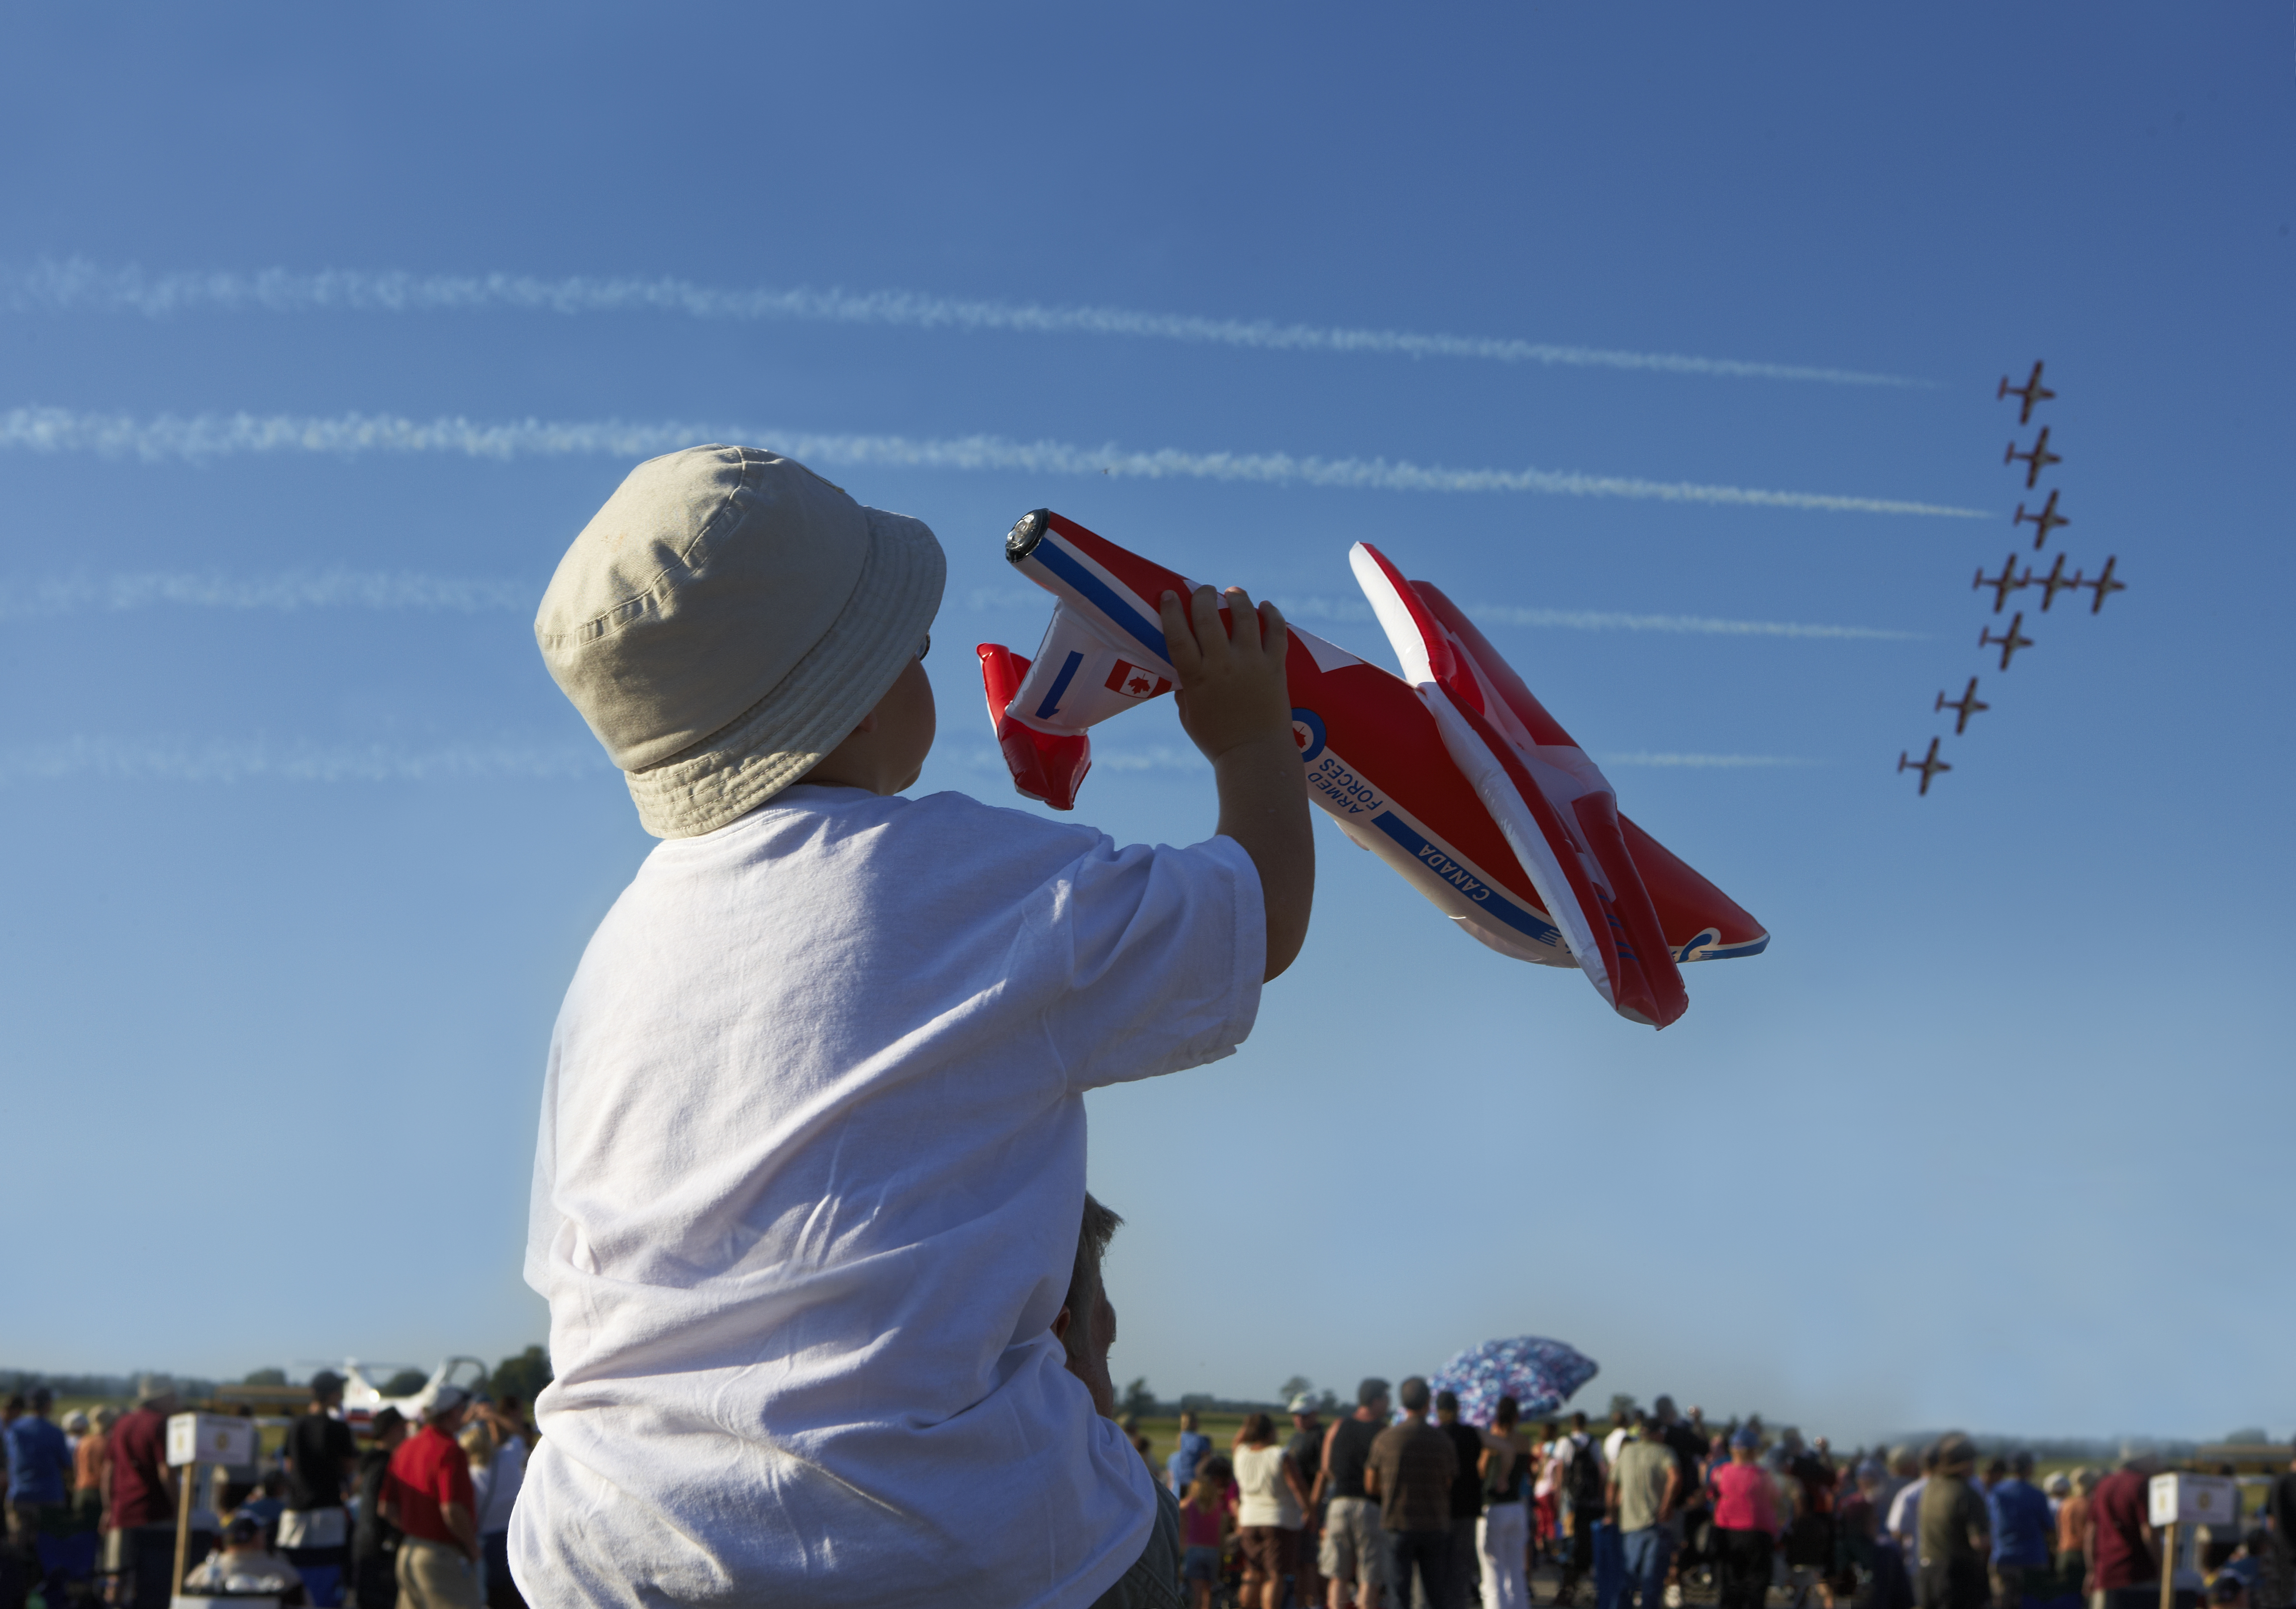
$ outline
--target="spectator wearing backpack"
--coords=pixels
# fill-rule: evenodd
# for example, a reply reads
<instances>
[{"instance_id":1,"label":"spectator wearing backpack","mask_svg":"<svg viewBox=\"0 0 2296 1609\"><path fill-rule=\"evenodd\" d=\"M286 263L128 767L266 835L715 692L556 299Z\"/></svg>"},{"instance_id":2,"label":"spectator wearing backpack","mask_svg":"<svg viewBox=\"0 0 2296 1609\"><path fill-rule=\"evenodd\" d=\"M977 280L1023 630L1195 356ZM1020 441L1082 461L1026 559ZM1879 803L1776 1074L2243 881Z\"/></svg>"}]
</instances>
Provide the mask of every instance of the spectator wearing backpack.
<instances>
[{"instance_id":1,"label":"spectator wearing backpack","mask_svg":"<svg viewBox=\"0 0 2296 1609\"><path fill-rule=\"evenodd\" d=\"M1597 1526L1606 1524L1607 1474L1599 1445L1588 1431L1586 1413L1578 1411L1571 1416L1570 1433L1557 1444L1553 1457L1562 1465L1557 1487L1562 1501L1563 1572L1554 1603L1558 1606L1571 1603L1579 1581L1590 1572L1595 1564Z\"/></svg>"}]
</instances>

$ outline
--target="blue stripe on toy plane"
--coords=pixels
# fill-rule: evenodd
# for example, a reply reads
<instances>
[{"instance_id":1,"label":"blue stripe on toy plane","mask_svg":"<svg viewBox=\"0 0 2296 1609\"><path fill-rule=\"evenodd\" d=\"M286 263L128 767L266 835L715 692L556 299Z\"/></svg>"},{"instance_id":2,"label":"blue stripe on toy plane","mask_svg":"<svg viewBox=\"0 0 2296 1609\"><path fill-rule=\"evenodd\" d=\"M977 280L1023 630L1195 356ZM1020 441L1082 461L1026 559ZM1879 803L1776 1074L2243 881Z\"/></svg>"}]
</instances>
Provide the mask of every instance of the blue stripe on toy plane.
<instances>
[{"instance_id":1,"label":"blue stripe on toy plane","mask_svg":"<svg viewBox=\"0 0 2296 1609\"><path fill-rule=\"evenodd\" d=\"M1168 650L1160 623L1149 620L1054 538L1047 536L1029 556L1029 562L1041 564L1111 622L1127 632L1151 653L1158 665L1168 663Z\"/></svg>"},{"instance_id":2,"label":"blue stripe on toy plane","mask_svg":"<svg viewBox=\"0 0 2296 1609\"><path fill-rule=\"evenodd\" d=\"M1442 874L1434 861L1438 858L1492 896L1487 900L1474 902L1478 910L1494 913L1499 920L1537 942L1553 947L1562 940L1559 929L1537 918L1516 904L1500 889L1473 875L1463 864L1411 828L1391 809L1376 814L1372 824L1411 853L1414 859ZM1467 889L1460 888L1461 894L1468 894Z\"/></svg>"},{"instance_id":3,"label":"blue stripe on toy plane","mask_svg":"<svg viewBox=\"0 0 2296 1609\"><path fill-rule=\"evenodd\" d=\"M1079 652L1072 651L1068 655L1042 703L1035 712L1035 719L1050 719L1057 710L1060 701L1082 662L1085 656Z\"/></svg>"}]
</instances>

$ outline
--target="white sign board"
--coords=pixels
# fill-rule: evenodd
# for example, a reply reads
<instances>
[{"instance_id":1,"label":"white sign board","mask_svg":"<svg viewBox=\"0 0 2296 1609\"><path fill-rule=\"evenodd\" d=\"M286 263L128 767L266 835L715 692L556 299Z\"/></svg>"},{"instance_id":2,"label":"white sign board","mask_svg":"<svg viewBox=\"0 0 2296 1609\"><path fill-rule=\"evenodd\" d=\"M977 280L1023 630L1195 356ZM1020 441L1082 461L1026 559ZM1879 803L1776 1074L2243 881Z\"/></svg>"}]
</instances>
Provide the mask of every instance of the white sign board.
<instances>
[{"instance_id":1,"label":"white sign board","mask_svg":"<svg viewBox=\"0 0 2296 1609\"><path fill-rule=\"evenodd\" d=\"M256 1425L252 1420L209 1414L180 1413L170 1416L167 1423L167 1462L176 1466L197 1463L238 1465L250 1465L256 1463Z\"/></svg>"},{"instance_id":2,"label":"white sign board","mask_svg":"<svg viewBox=\"0 0 2296 1609\"><path fill-rule=\"evenodd\" d=\"M2207 1524L2220 1533L2237 1523L2240 1514L2239 1487L2233 1478L2177 1473L2154 1475L2149 1482L2149 1520L2152 1526Z\"/></svg>"}]
</instances>

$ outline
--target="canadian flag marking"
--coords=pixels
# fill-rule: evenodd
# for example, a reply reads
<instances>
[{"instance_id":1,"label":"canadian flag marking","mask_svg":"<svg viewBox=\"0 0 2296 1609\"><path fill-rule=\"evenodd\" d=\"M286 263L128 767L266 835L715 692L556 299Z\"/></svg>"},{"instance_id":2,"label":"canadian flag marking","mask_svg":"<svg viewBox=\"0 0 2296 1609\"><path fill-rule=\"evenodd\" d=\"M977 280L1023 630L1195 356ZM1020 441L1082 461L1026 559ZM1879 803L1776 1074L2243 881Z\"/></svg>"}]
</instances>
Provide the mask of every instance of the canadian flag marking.
<instances>
[{"instance_id":1,"label":"canadian flag marking","mask_svg":"<svg viewBox=\"0 0 2296 1609\"><path fill-rule=\"evenodd\" d=\"M1121 659L1118 659L1105 683L1107 689L1135 700L1145 700L1169 691L1173 685L1170 680Z\"/></svg>"}]
</instances>

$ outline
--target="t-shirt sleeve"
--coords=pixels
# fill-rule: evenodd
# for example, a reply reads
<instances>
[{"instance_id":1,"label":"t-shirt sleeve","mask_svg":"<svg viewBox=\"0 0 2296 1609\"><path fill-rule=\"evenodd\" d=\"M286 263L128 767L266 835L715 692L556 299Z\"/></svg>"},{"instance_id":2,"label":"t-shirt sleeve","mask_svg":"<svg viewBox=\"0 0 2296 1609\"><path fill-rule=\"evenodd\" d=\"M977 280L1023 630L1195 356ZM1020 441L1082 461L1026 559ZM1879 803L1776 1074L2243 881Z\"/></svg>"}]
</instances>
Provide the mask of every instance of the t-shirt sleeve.
<instances>
[{"instance_id":1,"label":"t-shirt sleeve","mask_svg":"<svg viewBox=\"0 0 2296 1609\"><path fill-rule=\"evenodd\" d=\"M1134 846L1119 850L1105 838L1070 866L1050 891L1049 931L1040 964L1064 966L1067 976L1046 1011L1046 1026L1073 1088L1086 1089L1193 1067L1226 1056L1247 1036L1255 1018L1266 959L1263 896L1256 868L1241 845L1224 836L1186 848Z\"/></svg>"}]
</instances>

